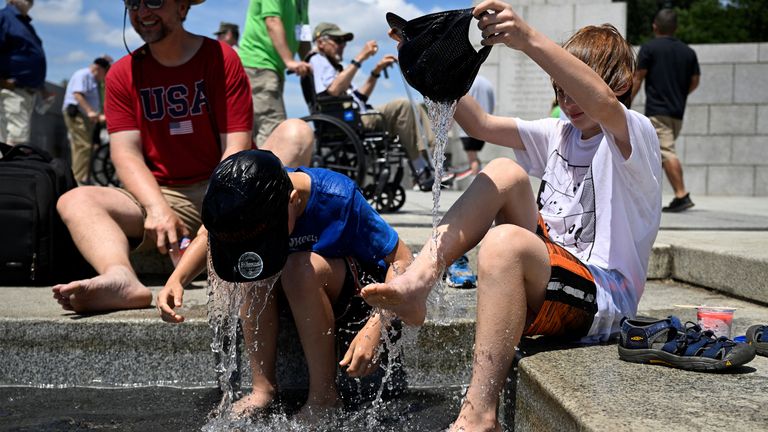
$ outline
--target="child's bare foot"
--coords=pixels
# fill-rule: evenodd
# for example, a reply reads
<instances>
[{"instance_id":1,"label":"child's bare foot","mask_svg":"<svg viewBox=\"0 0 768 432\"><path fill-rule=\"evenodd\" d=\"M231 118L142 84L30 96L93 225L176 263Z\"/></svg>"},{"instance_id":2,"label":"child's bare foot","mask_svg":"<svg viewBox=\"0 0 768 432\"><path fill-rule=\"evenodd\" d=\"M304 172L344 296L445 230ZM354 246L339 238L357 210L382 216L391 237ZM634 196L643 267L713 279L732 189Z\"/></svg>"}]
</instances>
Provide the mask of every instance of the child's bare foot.
<instances>
[{"instance_id":1,"label":"child's bare foot","mask_svg":"<svg viewBox=\"0 0 768 432\"><path fill-rule=\"evenodd\" d=\"M274 392L265 392L254 389L251 393L241 398L232 405L232 414L238 417L246 416L253 417L259 417L267 414L275 399Z\"/></svg>"},{"instance_id":2,"label":"child's bare foot","mask_svg":"<svg viewBox=\"0 0 768 432\"><path fill-rule=\"evenodd\" d=\"M458 417L448 430L452 432L502 432L501 426L497 419L495 410L483 411L475 409L471 403L465 400Z\"/></svg>"},{"instance_id":3,"label":"child's bare foot","mask_svg":"<svg viewBox=\"0 0 768 432\"><path fill-rule=\"evenodd\" d=\"M362 289L361 294L367 303L375 307L390 310L400 317L405 324L415 326L423 325L426 315L426 301L429 293L437 279L429 267L419 270L420 266L430 266L431 263L419 263L418 259L402 274L395 277L387 283L370 284Z\"/></svg>"},{"instance_id":4,"label":"child's bare foot","mask_svg":"<svg viewBox=\"0 0 768 432\"><path fill-rule=\"evenodd\" d=\"M115 266L111 268L105 273L90 279L75 281L65 284L56 285L52 288L55 298L63 309L77 312L100 311L141 308L149 306L153 297L151 291L142 284L130 269Z\"/></svg>"}]
</instances>

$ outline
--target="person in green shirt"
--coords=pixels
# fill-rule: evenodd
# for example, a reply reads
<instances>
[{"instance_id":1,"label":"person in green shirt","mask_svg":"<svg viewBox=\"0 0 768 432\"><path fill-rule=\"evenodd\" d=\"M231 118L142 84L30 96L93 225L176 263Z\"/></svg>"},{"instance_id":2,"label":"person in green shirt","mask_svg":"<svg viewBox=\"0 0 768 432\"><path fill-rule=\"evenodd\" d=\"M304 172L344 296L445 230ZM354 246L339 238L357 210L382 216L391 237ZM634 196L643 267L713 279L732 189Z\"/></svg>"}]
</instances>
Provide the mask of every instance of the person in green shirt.
<instances>
[{"instance_id":1,"label":"person in green shirt","mask_svg":"<svg viewBox=\"0 0 768 432\"><path fill-rule=\"evenodd\" d=\"M308 0L251 0L248 8L245 26L238 53L242 61L250 81L254 111L253 140L260 148L269 135L280 122L287 118L283 99L284 75L286 69L302 77L312 71L309 64L295 58L297 51L300 59L310 51L311 31L308 24Z\"/></svg>"}]
</instances>

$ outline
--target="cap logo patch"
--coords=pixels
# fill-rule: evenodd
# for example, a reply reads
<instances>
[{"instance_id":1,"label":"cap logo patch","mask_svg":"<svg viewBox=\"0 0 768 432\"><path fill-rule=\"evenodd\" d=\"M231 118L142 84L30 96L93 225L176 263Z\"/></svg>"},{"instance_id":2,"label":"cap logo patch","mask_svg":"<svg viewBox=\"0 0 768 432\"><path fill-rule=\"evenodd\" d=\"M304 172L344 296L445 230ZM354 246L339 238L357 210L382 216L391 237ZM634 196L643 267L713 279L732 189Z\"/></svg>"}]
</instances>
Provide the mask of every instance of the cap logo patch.
<instances>
[{"instance_id":1,"label":"cap logo patch","mask_svg":"<svg viewBox=\"0 0 768 432\"><path fill-rule=\"evenodd\" d=\"M257 254L253 252L246 252L240 256L237 267L239 274L246 279L254 279L262 273L264 265L262 258Z\"/></svg>"}]
</instances>

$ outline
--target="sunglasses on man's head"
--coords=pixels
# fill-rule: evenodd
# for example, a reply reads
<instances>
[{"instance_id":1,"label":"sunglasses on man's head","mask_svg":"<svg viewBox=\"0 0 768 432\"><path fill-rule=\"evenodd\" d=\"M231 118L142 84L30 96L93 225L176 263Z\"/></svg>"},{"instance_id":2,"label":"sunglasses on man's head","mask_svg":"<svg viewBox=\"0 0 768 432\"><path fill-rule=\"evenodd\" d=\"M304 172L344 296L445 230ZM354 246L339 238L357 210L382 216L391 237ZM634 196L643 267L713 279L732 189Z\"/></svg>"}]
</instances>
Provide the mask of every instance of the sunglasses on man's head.
<instances>
[{"instance_id":1,"label":"sunglasses on man's head","mask_svg":"<svg viewBox=\"0 0 768 432\"><path fill-rule=\"evenodd\" d=\"M143 1L145 6L150 9L158 9L162 7L164 3L164 0L129 0L124 0L125 6L128 9L132 11L137 11L140 6L142 1Z\"/></svg>"}]
</instances>

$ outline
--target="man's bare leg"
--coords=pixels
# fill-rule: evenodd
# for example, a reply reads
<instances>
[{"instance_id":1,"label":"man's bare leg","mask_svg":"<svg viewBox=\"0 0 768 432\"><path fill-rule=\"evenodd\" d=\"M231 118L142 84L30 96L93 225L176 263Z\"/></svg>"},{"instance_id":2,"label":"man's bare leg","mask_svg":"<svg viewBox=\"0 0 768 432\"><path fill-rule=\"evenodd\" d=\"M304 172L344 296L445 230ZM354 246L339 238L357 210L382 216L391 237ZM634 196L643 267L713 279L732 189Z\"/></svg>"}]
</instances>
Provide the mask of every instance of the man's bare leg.
<instances>
[{"instance_id":1,"label":"man's bare leg","mask_svg":"<svg viewBox=\"0 0 768 432\"><path fill-rule=\"evenodd\" d=\"M269 291L269 287L257 284L247 293L245 302L240 312L240 316L243 327L243 333L252 373L252 392L233 404L232 411L237 415L250 415L269 406L273 402L277 390L276 369L278 326L279 320L277 302L274 295L274 291Z\"/></svg>"},{"instance_id":2,"label":"man's bare leg","mask_svg":"<svg viewBox=\"0 0 768 432\"><path fill-rule=\"evenodd\" d=\"M309 125L301 119L289 119L282 122L270 135L261 148L272 151L283 163L287 167L309 166L311 162L311 158L314 144L314 133Z\"/></svg>"},{"instance_id":3,"label":"man's bare leg","mask_svg":"<svg viewBox=\"0 0 768 432\"><path fill-rule=\"evenodd\" d=\"M669 182L673 189L675 197L679 198L683 198L687 193L684 183L682 166L678 158L673 156L668 156L667 159L662 162L662 166Z\"/></svg>"},{"instance_id":4,"label":"man's bare leg","mask_svg":"<svg viewBox=\"0 0 768 432\"><path fill-rule=\"evenodd\" d=\"M425 319L426 309L425 302L430 291L441 275L446 265L479 243L494 221L498 224L511 223L535 233L538 212L527 173L514 161L507 159L496 159L488 164L445 215L437 228L437 241L429 240L414 261L403 274L384 284L371 284L363 289L362 295L370 305L391 310L409 325L421 325Z\"/></svg>"},{"instance_id":5,"label":"man's bare leg","mask_svg":"<svg viewBox=\"0 0 768 432\"><path fill-rule=\"evenodd\" d=\"M527 229L505 223L492 229L484 239L479 251L477 320L472 378L458 417L451 427L451 431L502 431L496 415L501 392L514 356L515 349L523 333L528 310L538 311L543 303L547 284L550 274L550 263L546 246L539 237Z\"/></svg>"},{"instance_id":6,"label":"man's bare leg","mask_svg":"<svg viewBox=\"0 0 768 432\"><path fill-rule=\"evenodd\" d=\"M332 304L341 291L346 271L343 259L327 259L315 253L299 252L290 255L281 277L285 293L291 308L307 363L309 374L309 389L306 403L299 413L299 418L308 419L316 418L337 407L340 402L336 385L337 362L335 348L335 320Z\"/></svg>"},{"instance_id":7,"label":"man's bare leg","mask_svg":"<svg viewBox=\"0 0 768 432\"><path fill-rule=\"evenodd\" d=\"M64 309L79 312L139 308L151 305L152 292L140 282L130 264L128 236L140 238L143 234L143 217L140 209L124 194L114 189L99 187L79 187L68 192L59 199L57 208L79 251L99 274L93 278L53 286L54 297Z\"/></svg>"}]
</instances>

